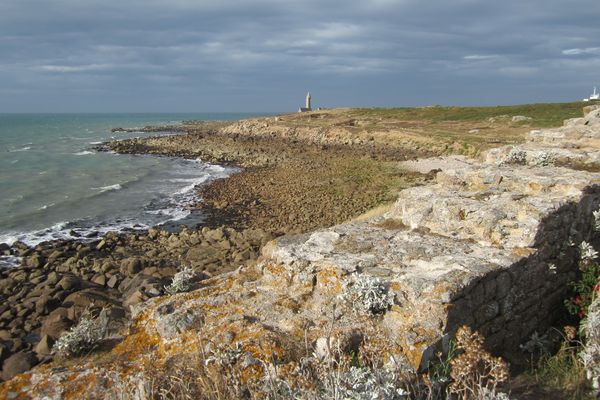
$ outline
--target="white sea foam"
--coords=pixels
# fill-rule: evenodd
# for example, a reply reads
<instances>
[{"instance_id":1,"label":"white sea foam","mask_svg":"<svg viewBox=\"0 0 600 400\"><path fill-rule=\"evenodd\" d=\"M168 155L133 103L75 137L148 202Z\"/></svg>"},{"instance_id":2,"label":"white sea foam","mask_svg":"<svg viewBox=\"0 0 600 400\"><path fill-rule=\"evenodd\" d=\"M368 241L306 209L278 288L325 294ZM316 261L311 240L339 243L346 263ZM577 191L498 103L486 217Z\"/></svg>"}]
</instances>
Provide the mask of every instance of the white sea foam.
<instances>
[{"instance_id":1,"label":"white sea foam","mask_svg":"<svg viewBox=\"0 0 600 400\"><path fill-rule=\"evenodd\" d=\"M236 169L203 163L201 160L181 160L175 162L166 186L157 190L158 194L162 193L157 201L153 200L140 208L147 208L141 214L119 215L118 209L113 218L99 220L94 217L66 222L62 222L48 228L27 232L1 232L0 237L0 242L6 242L10 244L17 240L22 241L32 246L45 241L58 240L74 240L89 241L93 240L109 231L138 230L174 221L179 221L189 217L192 212L192 207L198 200L195 189L198 185L203 184L210 180L227 176ZM96 195L109 191L126 189L128 181L115 184L93 188ZM52 204L48 204L39 209L44 210L52 206Z\"/></svg>"},{"instance_id":2,"label":"white sea foam","mask_svg":"<svg viewBox=\"0 0 600 400\"><path fill-rule=\"evenodd\" d=\"M21 264L22 258L23 257L9 256L0 256L0 268L8 268L17 266Z\"/></svg>"},{"instance_id":3,"label":"white sea foam","mask_svg":"<svg viewBox=\"0 0 600 400\"><path fill-rule=\"evenodd\" d=\"M146 211L146 213L153 215L166 217L164 218L166 219L158 224L164 223L170 221L177 221L182 219L190 215L191 211L188 209L177 207L175 208L170 208L158 210L154 210Z\"/></svg>"},{"instance_id":4,"label":"white sea foam","mask_svg":"<svg viewBox=\"0 0 600 400\"><path fill-rule=\"evenodd\" d=\"M95 153L91 151L87 151L88 150L84 151L81 151L73 154L76 155L80 156L82 155L86 155L95 154Z\"/></svg>"},{"instance_id":5,"label":"white sea foam","mask_svg":"<svg viewBox=\"0 0 600 400\"><path fill-rule=\"evenodd\" d=\"M25 146L23 147L18 149L10 150L8 151L11 152L22 152L31 150L32 147L30 146Z\"/></svg>"},{"instance_id":6,"label":"white sea foam","mask_svg":"<svg viewBox=\"0 0 600 400\"><path fill-rule=\"evenodd\" d=\"M94 142L89 142L89 144L94 145L98 145L104 143L101 141L92 141Z\"/></svg>"},{"instance_id":7,"label":"white sea foam","mask_svg":"<svg viewBox=\"0 0 600 400\"><path fill-rule=\"evenodd\" d=\"M117 190L123 189L122 188L121 184L113 184L115 185L111 185L100 187L95 187L91 189L100 190L101 194L103 192Z\"/></svg>"},{"instance_id":8,"label":"white sea foam","mask_svg":"<svg viewBox=\"0 0 600 400\"><path fill-rule=\"evenodd\" d=\"M47 210L46 209L55 205L55 203L51 203L49 204L41 206L43 207L38 208L39 211L43 210Z\"/></svg>"}]
</instances>

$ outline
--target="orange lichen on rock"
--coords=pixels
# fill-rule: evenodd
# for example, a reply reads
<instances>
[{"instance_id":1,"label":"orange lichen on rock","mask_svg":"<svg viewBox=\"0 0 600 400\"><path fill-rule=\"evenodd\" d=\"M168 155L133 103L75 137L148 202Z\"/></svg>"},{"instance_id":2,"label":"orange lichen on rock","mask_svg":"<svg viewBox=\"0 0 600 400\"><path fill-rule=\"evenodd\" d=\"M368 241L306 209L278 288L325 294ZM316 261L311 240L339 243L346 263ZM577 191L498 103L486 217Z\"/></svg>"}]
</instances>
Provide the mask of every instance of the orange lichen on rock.
<instances>
[{"instance_id":1,"label":"orange lichen on rock","mask_svg":"<svg viewBox=\"0 0 600 400\"><path fill-rule=\"evenodd\" d=\"M63 397L65 400L70 399L79 399L86 398L89 389L94 386L97 382L97 377L93 372L89 372L84 374L78 375L73 375L69 377L69 381L62 384L63 390Z\"/></svg>"},{"instance_id":2,"label":"orange lichen on rock","mask_svg":"<svg viewBox=\"0 0 600 400\"><path fill-rule=\"evenodd\" d=\"M26 400L32 398L27 394L32 386L30 373L21 374L7 382L0 383L0 399Z\"/></svg>"},{"instance_id":3,"label":"orange lichen on rock","mask_svg":"<svg viewBox=\"0 0 600 400\"><path fill-rule=\"evenodd\" d=\"M317 272L317 288L324 289L333 293L341 293L343 288L342 281L342 273L339 268L330 267L332 268L323 268Z\"/></svg>"},{"instance_id":4,"label":"orange lichen on rock","mask_svg":"<svg viewBox=\"0 0 600 400\"><path fill-rule=\"evenodd\" d=\"M123 356L128 360L134 360L143 355L156 349L161 342L160 337L156 334L151 334L145 330L141 330L129 335L111 351L118 356Z\"/></svg>"}]
</instances>

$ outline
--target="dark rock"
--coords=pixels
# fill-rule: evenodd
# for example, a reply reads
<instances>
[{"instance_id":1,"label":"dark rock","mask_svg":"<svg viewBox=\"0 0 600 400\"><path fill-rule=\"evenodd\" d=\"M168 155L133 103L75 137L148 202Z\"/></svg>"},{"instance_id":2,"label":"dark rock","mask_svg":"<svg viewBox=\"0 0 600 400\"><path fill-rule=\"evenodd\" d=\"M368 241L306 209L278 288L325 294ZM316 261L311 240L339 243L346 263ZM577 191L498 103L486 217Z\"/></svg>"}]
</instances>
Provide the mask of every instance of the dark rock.
<instances>
[{"instance_id":1,"label":"dark rock","mask_svg":"<svg viewBox=\"0 0 600 400\"><path fill-rule=\"evenodd\" d=\"M29 370L39 362L38 359L33 352L28 351L26 352L21 352L14 354L4 361L2 371L2 378L6 381L11 379L17 375L24 372Z\"/></svg>"},{"instance_id":2,"label":"dark rock","mask_svg":"<svg viewBox=\"0 0 600 400\"><path fill-rule=\"evenodd\" d=\"M35 310L40 314L46 314L58 306L59 302L47 294L46 294L39 297L35 304Z\"/></svg>"},{"instance_id":3,"label":"dark rock","mask_svg":"<svg viewBox=\"0 0 600 400\"><path fill-rule=\"evenodd\" d=\"M63 302L62 307L66 307L73 308L77 317L87 308L92 306L97 307L103 307L112 305L117 306L119 303L101 290L91 288L87 289L81 290L67 296Z\"/></svg>"},{"instance_id":4,"label":"dark rock","mask_svg":"<svg viewBox=\"0 0 600 400\"><path fill-rule=\"evenodd\" d=\"M11 309L9 309L0 315L0 320L2 320L9 321L13 319L15 315L14 311Z\"/></svg>"},{"instance_id":5,"label":"dark rock","mask_svg":"<svg viewBox=\"0 0 600 400\"><path fill-rule=\"evenodd\" d=\"M26 258L26 265L33 268L38 268L42 267L45 263L45 258L40 254L34 254Z\"/></svg>"},{"instance_id":6,"label":"dark rock","mask_svg":"<svg viewBox=\"0 0 600 400\"><path fill-rule=\"evenodd\" d=\"M7 357L8 359L9 353L8 347L5 344L1 343L0 344L0 366Z\"/></svg>"},{"instance_id":7,"label":"dark rock","mask_svg":"<svg viewBox=\"0 0 600 400\"><path fill-rule=\"evenodd\" d=\"M60 258L64 258L66 255L62 251L58 250L54 250L48 257L47 261L51 263L55 261Z\"/></svg>"},{"instance_id":8,"label":"dark rock","mask_svg":"<svg viewBox=\"0 0 600 400\"><path fill-rule=\"evenodd\" d=\"M40 334L42 337L46 335L51 337L54 339L58 339L63 332L67 330L73 325L73 321L67 318L68 312L67 308L62 307L53 311L44 321L40 330Z\"/></svg>"},{"instance_id":9,"label":"dark rock","mask_svg":"<svg viewBox=\"0 0 600 400\"><path fill-rule=\"evenodd\" d=\"M80 279L74 276L70 275L66 275L59 281L57 285L61 287L62 289L67 291L77 289L81 287L81 283L82 283Z\"/></svg>"},{"instance_id":10,"label":"dark rock","mask_svg":"<svg viewBox=\"0 0 600 400\"><path fill-rule=\"evenodd\" d=\"M126 274L133 275L139 272L143 268L141 260L137 257L129 257L131 258L124 259L121 263L121 267L120 269L121 273Z\"/></svg>"}]
</instances>

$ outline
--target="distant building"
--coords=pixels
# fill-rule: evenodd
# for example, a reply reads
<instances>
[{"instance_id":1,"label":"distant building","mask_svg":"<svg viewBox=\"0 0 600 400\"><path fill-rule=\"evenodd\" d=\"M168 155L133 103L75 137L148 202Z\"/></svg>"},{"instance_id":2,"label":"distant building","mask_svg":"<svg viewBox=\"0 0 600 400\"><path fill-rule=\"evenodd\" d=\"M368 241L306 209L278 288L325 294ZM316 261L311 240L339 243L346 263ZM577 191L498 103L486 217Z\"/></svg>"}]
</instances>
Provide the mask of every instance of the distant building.
<instances>
[{"instance_id":1,"label":"distant building","mask_svg":"<svg viewBox=\"0 0 600 400\"><path fill-rule=\"evenodd\" d=\"M299 112L307 112L312 111L311 102L311 96L309 91L306 96L306 100L305 107L300 107L298 111Z\"/></svg>"},{"instance_id":2,"label":"distant building","mask_svg":"<svg viewBox=\"0 0 600 400\"><path fill-rule=\"evenodd\" d=\"M586 101L590 101L599 100L600 98L600 92L599 94L596 90L596 87L594 87L594 90L592 94L589 98L584 98L583 101L588 102Z\"/></svg>"}]
</instances>

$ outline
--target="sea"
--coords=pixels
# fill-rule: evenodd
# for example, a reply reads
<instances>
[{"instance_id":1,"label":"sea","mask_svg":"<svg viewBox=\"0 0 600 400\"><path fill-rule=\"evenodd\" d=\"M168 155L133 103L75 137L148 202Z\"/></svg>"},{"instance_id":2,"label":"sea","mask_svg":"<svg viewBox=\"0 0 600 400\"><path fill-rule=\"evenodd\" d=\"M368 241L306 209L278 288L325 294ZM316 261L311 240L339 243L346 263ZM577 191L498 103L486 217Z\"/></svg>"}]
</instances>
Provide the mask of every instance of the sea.
<instances>
[{"instance_id":1,"label":"sea","mask_svg":"<svg viewBox=\"0 0 600 400\"><path fill-rule=\"evenodd\" d=\"M158 135L154 132L112 133L110 128L176 124L186 120L234 120L256 116L256 114L226 113L197 113L193 114L0 114L0 243L11 244L18 240L32 245L48 240L77 238L85 240L110 231L145 229L152 226L165 226L171 229L183 225L189 226L201 224L202 214L189 208L198 200L195 188L216 179L226 177L235 172L235 168L211 164L199 159L189 159L144 155L126 155L92 150L94 146L109 140ZM159 133L167 136L173 132Z\"/></svg>"}]
</instances>

